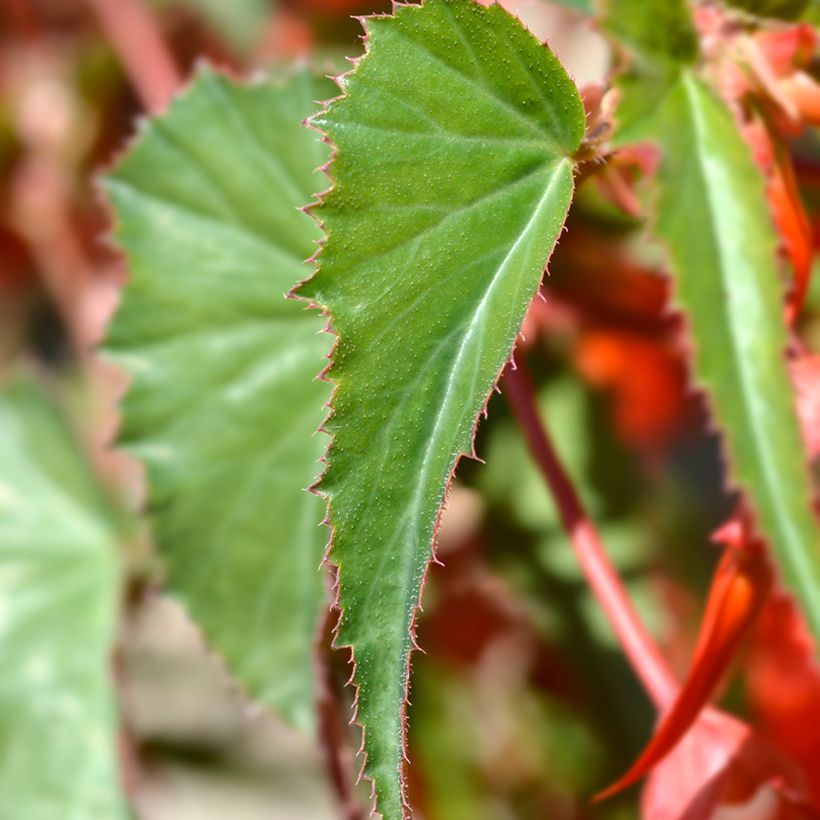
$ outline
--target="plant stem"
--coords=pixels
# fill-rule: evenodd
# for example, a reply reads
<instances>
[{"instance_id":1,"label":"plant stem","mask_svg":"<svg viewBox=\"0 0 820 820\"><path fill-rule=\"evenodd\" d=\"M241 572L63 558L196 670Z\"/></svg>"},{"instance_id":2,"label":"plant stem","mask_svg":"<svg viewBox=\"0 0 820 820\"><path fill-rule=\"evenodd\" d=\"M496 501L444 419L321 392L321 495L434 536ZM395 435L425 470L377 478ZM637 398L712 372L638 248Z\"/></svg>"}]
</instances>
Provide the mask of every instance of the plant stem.
<instances>
[{"instance_id":1,"label":"plant stem","mask_svg":"<svg viewBox=\"0 0 820 820\"><path fill-rule=\"evenodd\" d=\"M332 635L337 613L329 607L318 629L314 646L314 661L319 743L322 751L328 776L336 795L343 820L363 820L364 814L354 795L352 767L353 756L345 735L340 716L343 712L332 667Z\"/></svg>"},{"instance_id":2,"label":"plant stem","mask_svg":"<svg viewBox=\"0 0 820 820\"><path fill-rule=\"evenodd\" d=\"M544 478L555 501L563 525L589 586L603 610L627 658L650 698L658 708L663 708L672 702L678 690L678 683L640 622L620 581L603 548L600 537L586 513L575 489L560 461L539 412L530 380L522 363L518 363L517 368L509 368L504 377L504 394L519 425L532 455Z\"/></svg>"},{"instance_id":3,"label":"plant stem","mask_svg":"<svg viewBox=\"0 0 820 820\"><path fill-rule=\"evenodd\" d=\"M1 0L0 5L0 16L9 18L8 24L15 34L22 41L30 41L36 36L41 28L37 13L31 6L29 0Z\"/></svg>"},{"instance_id":4,"label":"plant stem","mask_svg":"<svg viewBox=\"0 0 820 820\"><path fill-rule=\"evenodd\" d=\"M182 77L149 11L137 0L86 0L118 55L129 78L145 108L152 114L164 109L172 95L181 87Z\"/></svg>"}]
</instances>

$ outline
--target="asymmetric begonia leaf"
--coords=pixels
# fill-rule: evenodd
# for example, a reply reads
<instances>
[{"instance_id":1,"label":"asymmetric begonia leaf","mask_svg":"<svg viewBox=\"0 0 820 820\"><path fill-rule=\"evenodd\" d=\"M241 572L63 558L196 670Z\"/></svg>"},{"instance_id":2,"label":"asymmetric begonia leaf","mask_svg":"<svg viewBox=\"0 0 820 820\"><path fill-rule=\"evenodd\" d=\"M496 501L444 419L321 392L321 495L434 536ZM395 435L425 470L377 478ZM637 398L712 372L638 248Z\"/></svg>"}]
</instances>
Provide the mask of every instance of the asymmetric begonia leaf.
<instances>
[{"instance_id":1,"label":"asymmetric begonia leaf","mask_svg":"<svg viewBox=\"0 0 820 820\"><path fill-rule=\"evenodd\" d=\"M337 643L354 647L359 720L364 730L365 772L374 782L377 808L387 820L403 815L404 715L414 619L439 514L453 470L461 455L471 452L475 420L506 361L565 218L572 192L572 159L583 133L584 115L576 89L553 55L500 6L482 7L468 0L427 0L421 5L398 6L393 16L367 18L368 51L353 71L340 81L345 94L312 120L337 148L330 175L334 183L315 212L327 234L317 274L298 291L327 309L337 339L328 378L335 384L332 412L324 427L332 437L320 490L328 500L332 538L331 559L338 567L341 620Z\"/></svg>"},{"instance_id":2,"label":"asymmetric begonia leaf","mask_svg":"<svg viewBox=\"0 0 820 820\"><path fill-rule=\"evenodd\" d=\"M725 443L731 482L747 497L761 532L773 549L786 583L801 603L817 637L820 633L820 530L812 511L808 473L785 362L786 335L774 232L766 201L763 180L727 107L692 69L680 64L643 120L628 122L629 137L655 140L661 150L655 230L664 242L674 277L676 300L686 315L693 345L692 366L695 383L704 389ZM658 36L651 9L668 9L668 0L646 3L646 33L628 38L627 44L638 54L637 77L654 58L645 41ZM607 27L617 34L616 21L634 0L611 0Z\"/></svg>"},{"instance_id":3,"label":"asymmetric begonia leaf","mask_svg":"<svg viewBox=\"0 0 820 820\"><path fill-rule=\"evenodd\" d=\"M0 392L0 662L0 816L25 820L77 820L125 818L126 813L119 785L116 734L117 721L111 682L111 651L116 624L119 581L116 527L60 417L35 388L19 383Z\"/></svg>"},{"instance_id":4,"label":"asymmetric begonia leaf","mask_svg":"<svg viewBox=\"0 0 820 820\"><path fill-rule=\"evenodd\" d=\"M124 404L120 441L147 465L150 509L171 592L183 601L212 644L251 694L301 727L311 727L313 711L311 645L323 589L319 566L325 541L321 502L304 490L316 476L324 442L315 434L329 390L314 378L329 347L320 319L284 295L307 272L303 261L311 254L319 230L297 207L310 200L324 178L315 170L327 159L327 148L299 122L316 108L313 100L327 97L333 85L301 71L279 86L265 81L244 88L205 69L164 115L150 124L104 185L116 212L116 239L125 251L131 276L107 338L107 348L128 371L132 379Z\"/></svg>"}]
</instances>

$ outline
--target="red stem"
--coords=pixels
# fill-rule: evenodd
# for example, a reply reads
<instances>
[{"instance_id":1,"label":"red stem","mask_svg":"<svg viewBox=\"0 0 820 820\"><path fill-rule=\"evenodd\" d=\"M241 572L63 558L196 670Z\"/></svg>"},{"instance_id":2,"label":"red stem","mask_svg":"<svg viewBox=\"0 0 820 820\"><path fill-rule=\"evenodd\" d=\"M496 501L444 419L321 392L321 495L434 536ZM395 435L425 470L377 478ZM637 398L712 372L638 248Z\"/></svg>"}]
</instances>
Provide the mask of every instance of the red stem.
<instances>
[{"instance_id":1,"label":"red stem","mask_svg":"<svg viewBox=\"0 0 820 820\"><path fill-rule=\"evenodd\" d=\"M649 696L660 710L673 701L678 691L678 683L640 622L620 581L604 550L600 539L559 459L538 411L531 383L523 366L520 362L516 368L509 368L504 378L504 394L521 429L531 453L545 480L555 501L563 525L587 581L618 639L626 656Z\"/></svg>"},{"instance_id":2,"label":"red stem","mask_svg":"<svg viewBox=\"0 0 820 820\"><path fill-rule=\"evenodd\" d=\"M324 758L325 766L331 784L336 795L343 820L363 820L364 814L353 790L353 758L340 717L343 712L337 684L334 678L332 663L332 633L338 614L329 607L318 628L314 645L314 663L319 743Z\"/></svg>"},{"instance_id":3,"label":"red stem","mask_svg":"<svg viewBox=\"0 0 820 820\"><path fill-rule=\"evenodd\" d=\"M21 39L28 41L38 34L40 27L37 12L31 7L30 0L4 0L0 3L0 7L4 10L1 16L10 18L9 25Z\"/></svg>"},{"instance_id":4,"label":"red stem","mask_svg":"<svg viewBox=\"0 0 820 820\"><path fill-rule=\"evenodd\" d=\"M148 10L137 0L86 0L118 55L131 82L146 109L151 113L156 113L165 107L182 82L182 77Z\"/></svg>"}]
</instances>

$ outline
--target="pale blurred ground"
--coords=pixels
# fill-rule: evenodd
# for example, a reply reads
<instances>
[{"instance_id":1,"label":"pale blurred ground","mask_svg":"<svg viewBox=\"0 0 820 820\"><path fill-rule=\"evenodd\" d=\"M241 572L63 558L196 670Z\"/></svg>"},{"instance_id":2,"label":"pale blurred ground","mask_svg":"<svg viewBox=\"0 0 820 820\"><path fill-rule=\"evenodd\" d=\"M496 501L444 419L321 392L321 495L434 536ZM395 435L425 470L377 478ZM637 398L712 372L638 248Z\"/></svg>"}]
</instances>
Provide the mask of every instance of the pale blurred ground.
<instances>
[{"instance_id":1,"label":"pale blurred ground","mask_svg":"<svg viewBox=\"0 0 820 820\"><path fill-rule=\"evenodd\" d=\"M579 87L592 83L599 83L603 81L610 62L609 48L603 36L586 23L580 15L567 9L547 4L541 0L500 0L499 4L506 8L518 17L536 37L547 43Z\"/></svg>"},{"instance_id":2,"label":"pale blurred ground","mask_svg":"<svg viewBox=\"0 0 820 820\"><path fill-rule=\"evenodd\" d=\"M338 818L317 751L311 742L260 707L250 707L217 658L206 650L199 634L176 603L156 595L139 608L125 630L123 711L129 729L140 742L155 750L148 765L139 772L139 817L143 820L334 820Z\"/></svg>"}]
</instances>

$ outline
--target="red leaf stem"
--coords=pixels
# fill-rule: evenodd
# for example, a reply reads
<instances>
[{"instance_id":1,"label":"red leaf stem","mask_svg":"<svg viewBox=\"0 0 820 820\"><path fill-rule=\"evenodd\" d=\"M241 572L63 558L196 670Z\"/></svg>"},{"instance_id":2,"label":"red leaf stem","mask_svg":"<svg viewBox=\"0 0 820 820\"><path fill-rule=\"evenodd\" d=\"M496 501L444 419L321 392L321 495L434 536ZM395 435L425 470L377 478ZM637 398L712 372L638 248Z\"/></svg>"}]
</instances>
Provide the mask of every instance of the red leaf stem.
<instances>
[{"instance_id":1,"label":"red leaf stem","mask_svg":"<svg viewBox=\"0 0 820 820\"><path fill-rule=\"evenodd\" d=\"M182 84L182 77L150 13L139 0L86 0L120 59L124 69L146 109L152 114L163 110L172 96Z\"/></svg>"},{"instance_id":2,"label":"red leaf stem","mask_svg":"<svg viewBox=\"0 0 820 820\"><path fill-rule=\"evenodd\" d=\"M317 689L316 702L319 742L329 780L334 791L343 820L363 820L365 815L356 798L353 787L353 755L340 718L344 711L334 674L332 652L332 637L338 616L338 611L328 607L318 626L314 646L314 677Z\"/></svg>"},{"instance_id":3,"label":"red leaf stem","mask_svg":"<svg viewBox=\"0 0 820 820\"><path fill-rule=\"evenodd\" d=\"M673 706L664 716L651 739L637 759L622 777L595 797L596 802L609 797L636 782L669 754L693 725L709 701L732 661L743 638L747 635L770 591L772 579L771 571L762 549L753 549L742 546L725 550L712 582L702 625L690 671Z\"/></svg>"},{"instance_id":4,"label":"red leaf stem","mask_svg":"<svg viewBox=\"0 0 820 820\"><path fill-rule=\"evenodd\" d=\"M600 537L585 511L574 487L561 463L538 411L531 383L523 365L519 362L516 369L508 368L504 378L504 394L521 429L530 451L546 482L555 501L563 525L588 583L618 639L626 656L650 698L658 708L664 708L674 700L678 690L678 683L641 623L617 574L604 551Z\"/></svg>"}]
</instances>

